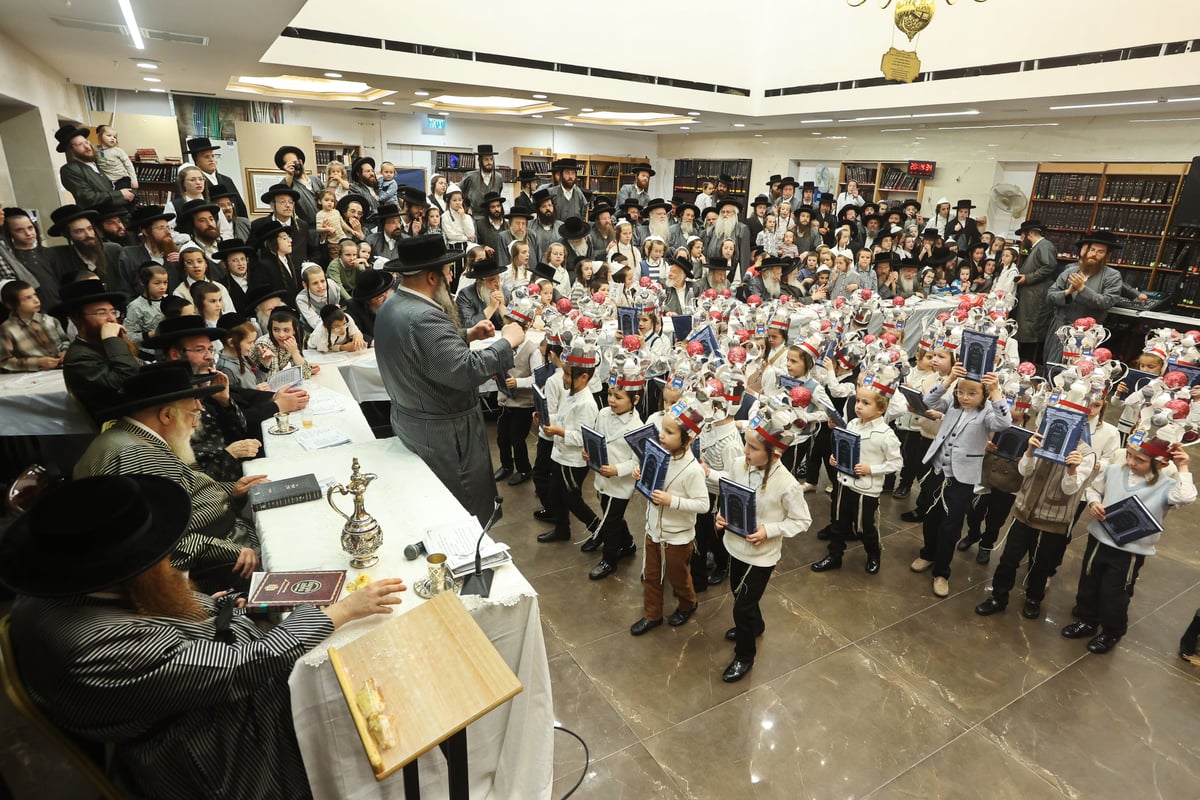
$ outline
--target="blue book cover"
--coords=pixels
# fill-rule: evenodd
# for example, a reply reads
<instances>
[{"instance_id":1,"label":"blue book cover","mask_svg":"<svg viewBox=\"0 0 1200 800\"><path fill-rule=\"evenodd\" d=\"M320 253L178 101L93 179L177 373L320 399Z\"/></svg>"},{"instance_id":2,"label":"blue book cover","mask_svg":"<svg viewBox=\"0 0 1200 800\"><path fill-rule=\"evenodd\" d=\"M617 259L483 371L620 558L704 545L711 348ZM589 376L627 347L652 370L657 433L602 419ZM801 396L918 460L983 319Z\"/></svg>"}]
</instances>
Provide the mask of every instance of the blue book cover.
<instances>
[{"instance_id":1,"label":"blue book cover","mask_svg":"<svg viewBox=\"0 0 1200 800\"><path fill-rule=\"evenodd\" d=\"M861 436L843 427L839 427L832 430L833 440L833 455L837 463L836 470L852 477L856 476L854 468L861 460Z\"/></svg>"},{"instance_id":2,"label":"blue book cover","mask_svg":"<svg viewBox=\"0 0 1200 800\"><path fill-rule=\"evenodd\" d=\"M1104 508L1106 518L1098 523L1117 545L1122 545L1163 531L1162 525L1150 512L1137 495L1132 495Z\"/></svg>"},{"instance_id":3,"label":"blue book cover","mask_svg":"<svg viewBox=\"0 0 1200 800\"><path fill-rule=\"evenodd\" d=\"M744 538L757 530L756 509L756 495L755 491L740 483L724 478L719 478L719 510L726 523L725 530Z\"/></svg>"},{"instance_id":4,"label":"blue book cover","mask_svg":"<svg viewBox=\"0 0 1200 800\"><path fill-rule=\"evenodd\" d=\"M1029 441L1033 435L1032 431L1013 425L1007 429L995 434L992 441L996 448L996 455L1010 461L1019 461L1027 450Z\"/></svg>"},{"instance_id":5,"label":"blue book cover","mask_svg":"<svg viewBox=\"0 0 1200 800\"><path fill-rule=\"evenodd\" d=\"M662 489L665 484L666 473L670 463L670 454L656 440L646 439L643 444L644 449L640 462L640 477L636 484L636 489L649 500L654 491Z\"/></svg>"},{"instance_id":6,"label":"blue book cover","mask_svg":"<svg viewBox=\"0 0 1200 800\"><path fill-rule=\"evenodd\" d=\"M997 336L968 329L963 329L960 352L967 379L977 381L981 381L984 374L994 371L998 341Z\"/></svg>"},{"instance_id":7,"label":"blue book cover","mask_svg":"<svg viewBox=\"0 0 1200 800\"><path fill-rule=\"evenodd\" d=\"M534 407L538 417L538 424L543 427L552 425L548 408L548 404L545 395L540 387L534 386L533 393Z\"/></svg>"},{"instance_id":8,"label":"blue book cover","mask_svg":"<svg viewBox=\"0 0 1200 800\"><path fill-rule=\"evenodd\" d=\"M673 326L675 341L681 341L688 339L693 327L693 316L686 314L669 317Z\"/></svg>"},{"instance_id":9,"label":"blue book cover","mask_svg":"<svg viewBox=\"0 0 1200 800\"><path fill-rule=\"evenodd\" d=\"M1127 398L1130 394L1143 388L1151 381L1159 377L1151 373L1136 369L1130 368L1120 382L1124 383L1126 388L1123 393L1118 394L1118 399L1123 400Z\"/></svg>"},{"instance_id":10,"label":"blue book cover","mask_svg":"<svg viewBox=\"0 0 1200 800\"><path fill-rule=\"evenodd\" d=\"M598 473L600 468L608 463L607 441L603 434L584 424L581 428L583 446L588 455L587 466Z\"/></svg>"},{"instance_id":11,"label":"blue book cover","mask_svg":"<svg viewBox=\"0 0 1200 800\"><path fill-rule=\"evenodd\" d=\"M617 315L618 329L622 336L631 335L637 335L639 327L638 321L639 315L639 309L635 307L619 306L617 309Z\"/></svg>"},{"instance_id":12,"label":"blue book cover","mask_svg":"<svg viewBox=\"0 0 1200 800\"><path fill-rule=\"evenodd\" d=\"M1075 450L1083 434L1083 429L1087 423L1087 417L1083 413L1059 407L1051 406L1046 408L1038 433L1042 440L1042 446L1034 450L1035 456L1064 464L1068 455Z\"/></svg>"},{"instance_id":13,"label":"blue book cover","mask_svg":"<svg viewBox=\"0 0 1200 800\"><path fill-rule=\"evenodd\" d=\"M535 385L540 389L544 388L547 381L556 372L556 368L553 363L547 362L542 365L534 369L533 374Z\"/></svg>"},{"instance_id":14,"label":"blue book cover","mask_svg":"<svg viewBox=\"0 0 1200 800\"><path fill-rule=\"evenodd\" d=\"M657 442L658 436L658 431L653 423L648 423L643 426L636 429L624 435L626 441L637 458L640 463L644 450L644 445L645 441L649 440Z\"/></svg>"}]
</instances>

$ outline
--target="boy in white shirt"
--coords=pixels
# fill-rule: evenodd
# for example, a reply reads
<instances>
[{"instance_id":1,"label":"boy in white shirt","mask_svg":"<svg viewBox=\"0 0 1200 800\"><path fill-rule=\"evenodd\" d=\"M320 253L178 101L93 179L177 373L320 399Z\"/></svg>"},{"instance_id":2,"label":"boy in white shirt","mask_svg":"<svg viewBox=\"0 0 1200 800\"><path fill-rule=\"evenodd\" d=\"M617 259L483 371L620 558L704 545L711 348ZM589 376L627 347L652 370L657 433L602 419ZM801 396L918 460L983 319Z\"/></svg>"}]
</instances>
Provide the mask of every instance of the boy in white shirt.
<instances>
[{"instance_id":1,"label":"boy in white shirt","mask_svg":"<svg viewBox=\"0 0 1200 800\"><path fill-rule=\"evenodd\" d=\"M589 471L583 456L582 424L594 428L598 411L588 385L599 364L599 352L589 343L574 344L563 355L562 385L565 390L553 418L546 425L546 420L537 420L543 433L553 438L552 460L553 464L553 499L554 529L538 535L537 540L542 543L570 540L570 513L586 525L589 540L598 533L600 520L583 498L582 487Z\"/></svg>"}]
</instances>

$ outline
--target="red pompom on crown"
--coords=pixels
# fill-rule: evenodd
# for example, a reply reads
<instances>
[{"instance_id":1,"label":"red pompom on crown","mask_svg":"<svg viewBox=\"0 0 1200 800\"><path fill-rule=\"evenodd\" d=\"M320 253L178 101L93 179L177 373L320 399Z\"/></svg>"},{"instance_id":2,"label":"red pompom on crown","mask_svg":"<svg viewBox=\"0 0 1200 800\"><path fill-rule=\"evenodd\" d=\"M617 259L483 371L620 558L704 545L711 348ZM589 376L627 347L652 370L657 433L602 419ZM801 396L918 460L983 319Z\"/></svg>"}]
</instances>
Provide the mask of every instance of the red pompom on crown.
<instances>
[{"instance_id":1,"label":"red pompom on crown","mask_svg":"<svg viewBox=\"0 0 1200 800\"><path fill-rule=\"evenodd\" d=\"M730 348L727 354L728 360L732 363L744 363L747 359L747 352L743 347L735 346Z\"/></svg>"},{"instance_id":2,"label":"red pompom on crown","mask_svg":"<svg viewBox=\"0 0 1200 800\"><path fill-rule=\"evenodd\" d=\"M809 406L812 401L812 394L810 390L803 386L796 386L790 390L789 395L792 405L798 408L804 408Z\"/></svg>"},{"instance_id":3,"label":"red pompom on crown","mask_svg":"<svg viewBox=\"0 0 1200 800\"><path fill-rule=\"evenodd\" d=\"M572 304L569 298L560 298L555 305L560 314L568 314L572 309Z\"/></svg>"},{"instance_id":4,"label":"red pompom on crown","mask_svg":"<svg viewBox=\"0 0 1200 800\"><path fill-rule=\"evenodd\" d=\"M630 334L625 336L621 341L621 345L623 349L629 352L635 352L639 350L641 346L641 341L638 336Z\"/></svg>"}]
</instances>

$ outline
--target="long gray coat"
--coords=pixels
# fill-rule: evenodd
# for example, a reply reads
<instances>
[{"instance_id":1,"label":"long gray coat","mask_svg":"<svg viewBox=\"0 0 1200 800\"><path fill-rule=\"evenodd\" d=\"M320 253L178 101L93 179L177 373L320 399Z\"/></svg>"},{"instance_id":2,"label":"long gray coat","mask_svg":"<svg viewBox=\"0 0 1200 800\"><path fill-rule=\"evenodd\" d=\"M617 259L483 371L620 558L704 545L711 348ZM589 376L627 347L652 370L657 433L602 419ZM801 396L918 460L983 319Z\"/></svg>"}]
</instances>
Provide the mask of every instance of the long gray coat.
<instances>
[{"instance_id":1,"label":"long gray coat","mask_svg":"<svg viewBox=\"0 0 1200 800\"><path fill-rule=\"evenodd\" d=\"M1048 289L1054 279L1058 267L1057 252L1053 244L1048 240L1043 238L1036 243L1020 265L1020 273L1026 279L1017 289L1017 304L1015 308L1015 318L1018 324L1017 337L1018 342L1037 342L1045 338L1046 332L1042 311Z\"/></svg>"},{"instance_id":2,"label":"long gray coat","mask_svg":"<svg viewBox=\"0 0 1200 800\"><path fill-rule=\"evenodd\" d=\"M1061 327L1072 323L1082 317L1091 317L1102 323L1106 319L1108 311L1121 297L1123 282L1120 271L1106 266L1094 275L1087 279L1085 289L1068 296L1065 291L1068 285L1068 276L1079 271L1079 263L1069 265L1055 281L1047 295L1047 301L1052 307L1052 314L1046 335L1043 356L1044 362L1062 362L1063 344L1054 333Z\"/></svg>"},{"instance_id":3,"label":"long gray coat","mask_svg":"<svg viewBox=\"0 0 1200 800\"><path fill-rule=\"evenodd\" d=\"M408 448L421 457L458 501L483 524L491 516L496 491L486 429L476 389L491 377L511 368L515 360L512 348L503 338L483 350L471 350L448 315L435 302L402 287L381 308L375 324L375 343L380 371L392 405L391 422L394 433Z\"/></svg>"}]
</instances>

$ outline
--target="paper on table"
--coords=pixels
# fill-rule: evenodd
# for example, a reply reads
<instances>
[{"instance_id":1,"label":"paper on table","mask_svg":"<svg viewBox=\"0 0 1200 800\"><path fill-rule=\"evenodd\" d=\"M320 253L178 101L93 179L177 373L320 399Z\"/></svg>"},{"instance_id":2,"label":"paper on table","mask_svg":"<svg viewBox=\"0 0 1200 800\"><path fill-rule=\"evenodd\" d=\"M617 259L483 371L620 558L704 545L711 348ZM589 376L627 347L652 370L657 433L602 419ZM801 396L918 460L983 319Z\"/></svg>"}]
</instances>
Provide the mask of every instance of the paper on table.
<instances>
[{"instance_id":1,"label":"paper on table","mask_svg":"<svg viewBox=\"0 0 1200 800\"><path fill-rule=\"evenodd\" d=\"M340 396L333 392L321 392L317 393L310 393L310 398L306 410L315 415L338 413L345 409L345 405Z\"/></svg>"},{"instance_id":2,"label":"paper on table","mask_svg":"<svg viewBox=\"0 0 1200 800\"><path fill-rule=\"evenodd\" d=\"M423 539L427 552L432 553L440 552L446 554L448 567L456 577L466 568L473 568L476 544L482 531L482 527L477 518L472 518L427 529L424 533ZM509 549L508 545L496 542L489 536L485 534L480 545L480 553L483 566L493 565L511 560L508 554Z\"/></svg>"},{"instance_id":3,"label":"paper on table","mask_svg":"<svg viewBox=\"0 0 1200 800\"><path fill-rule=\"evenodd\" d=\"M305 451L310 451L332 447L352 442L351 437L342 431L329 427L321 427L298 430L294 435L296 440Z\"/></svg>"},{"instance_id":4,"label":"paper on table","mask_svg":"<svg viewBox=\"0 0 1200 800\"><path fill-rule=\"evenodd\" d=\"M303 372L299 366L292 366L281 370L268 379L268 383L271 389L275 391L301 383L303 380Z\"/></svg>"}]
</instances>

